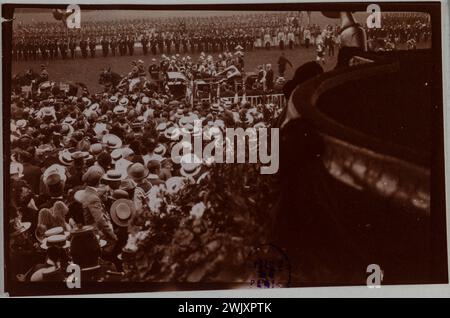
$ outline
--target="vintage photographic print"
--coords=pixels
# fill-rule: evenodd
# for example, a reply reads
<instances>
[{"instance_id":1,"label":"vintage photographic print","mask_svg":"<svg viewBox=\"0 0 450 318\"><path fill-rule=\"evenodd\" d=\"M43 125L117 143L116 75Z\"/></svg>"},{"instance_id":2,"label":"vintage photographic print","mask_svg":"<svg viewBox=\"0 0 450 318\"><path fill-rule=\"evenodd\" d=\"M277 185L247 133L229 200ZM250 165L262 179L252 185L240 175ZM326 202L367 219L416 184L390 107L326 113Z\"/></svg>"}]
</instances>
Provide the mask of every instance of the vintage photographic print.
<instances>
[{"instance_id":1,"label":"vintage photographic print","mask_svg":"<svg viewBox=\"0 0 450 318\"><path fill-rule=\"evenodd\" d=\"M7 4L2 6L3 71L4 245L5 290L12 295L41 295L93 293L346 286L369 286L447 283L447 253L444 175L441 2L368 3L339 3L148 5Z\"/></svg>"}]
</instances>

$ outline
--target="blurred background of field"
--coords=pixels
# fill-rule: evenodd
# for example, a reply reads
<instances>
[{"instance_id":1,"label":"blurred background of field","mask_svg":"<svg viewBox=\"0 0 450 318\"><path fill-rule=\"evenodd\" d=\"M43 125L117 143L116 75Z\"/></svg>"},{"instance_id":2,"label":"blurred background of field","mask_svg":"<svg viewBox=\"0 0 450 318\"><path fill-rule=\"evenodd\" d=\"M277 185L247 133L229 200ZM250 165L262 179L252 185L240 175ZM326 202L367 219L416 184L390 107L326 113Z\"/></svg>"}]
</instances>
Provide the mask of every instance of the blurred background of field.
<instances>
[{"instance_id":1,"label":"blurred background of field","mask_svg":"<svg viewBox=\"0 0 450 318\"><path fill-rule=\"evenodd\" d=\"M154 56L149 54L145 57L142 53L142 48L136 47L134 56L119 56L113 57L109 56L105 58L101 57L101 51L97 51L97 57L83 59L80 52L77 52L77 58L73 60L69 59L63 60L59 57L57 60L45 61L22 61L13 63L12 70L13 74L31 67L36 71L39 71L41 63L47 65L47 69L51 80L60 81L73 81L85 83L94 92L99 91L103 88L98 83L98 78L102 69L111 65L113 71L123 75L127 74L131 69L131 61L141 59L145 62L146 70L151 63L154 57L159 61L160 54ZM272 49L268 51L264 49L259 49L249 52L245 52L244 58L245 64L245 71L249 72L256 71L257 66L263 63L271 63L277 75L277 66L276 64L281 52L279 49ZM305 49L303 48L297 48L293 50L284 50L286 56L292 63L294 68L288 67L285 76L291 78L296 68L304 63L315 59L316 55L314 48ZM336 57L331 58L326 58L326 63L324 67L327 71L336 65ZM196 61L200 54L189 54ZM215 57L219 54L212 54ZM179 55L184 56L184 54Z\"/></svg>"}]
</instances>

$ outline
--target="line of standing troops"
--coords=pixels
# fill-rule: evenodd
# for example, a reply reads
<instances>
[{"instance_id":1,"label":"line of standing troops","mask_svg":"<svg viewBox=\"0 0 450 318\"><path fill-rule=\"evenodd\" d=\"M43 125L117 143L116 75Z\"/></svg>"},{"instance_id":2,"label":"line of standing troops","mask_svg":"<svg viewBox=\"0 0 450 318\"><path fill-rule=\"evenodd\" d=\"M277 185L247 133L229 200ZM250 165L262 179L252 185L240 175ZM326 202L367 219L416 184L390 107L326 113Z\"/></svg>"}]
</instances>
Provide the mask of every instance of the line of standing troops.
<instances>
[{"instance_id":1,"label":"line of standing troops","mask_svg":"<svg viewBox=\"0 0 450 318\"><path fill-rule=\"evenodd\" d=\"M121 55L134 55L135 51L136 43L141 43L143 55L152 54L164 54L206 52L212 53L228 51L233 51L239 44L245 51L254 50L255 36L242 34L240 35L225 35L217 36L209 35L179 36L175 37L151 36L143 35L139 37L130 36L114 37L100 37L98 41L94 37L86 39L82 38L79 40L75 38L33 39L26 39L22 38L13 42L12 49L12 54L13 60L18 60L55 59L59 57L63 59L72 58L73 60L80 51L82 58L95 57L98 46L101 46L101 53L103 57Z\"/></svg>"}]
</instances>

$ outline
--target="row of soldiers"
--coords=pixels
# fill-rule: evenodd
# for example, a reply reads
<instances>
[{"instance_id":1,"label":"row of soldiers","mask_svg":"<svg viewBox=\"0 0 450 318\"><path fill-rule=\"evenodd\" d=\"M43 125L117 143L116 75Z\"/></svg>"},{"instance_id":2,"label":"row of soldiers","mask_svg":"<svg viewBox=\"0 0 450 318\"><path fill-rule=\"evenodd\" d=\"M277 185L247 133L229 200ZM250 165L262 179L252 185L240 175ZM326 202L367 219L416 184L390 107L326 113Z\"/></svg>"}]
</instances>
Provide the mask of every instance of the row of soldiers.
<instances>
[{"instance_id":1,"label":"row of soldiers","mask_svg":"<svg viewBox=\"0 0 450 318\"><path fill-rule=\"evenodd\" d=\"M237 46L241 46L243 50L254 50L255 37L247 34L233 35L210 36L208 35L180 36L165 38L160 35L152 35L148 36L145 34L138 37L133 36L109 37L102 37L98 40L94 38L81 39L64 37L51 39L31 39L21 38L13 41L12 48L12 54L13 60L18 60L55 59L59 57L64 59L78 56L77 52L81 52L81 57L85 58L89 57L95 57L97 49L101 48L101 54L103 57L120 55L134 55L136 46L140 46L144 55L150 54L195 53L203 52L214 53L226 51L232 51Z\"/></svg>"}]
</instances>

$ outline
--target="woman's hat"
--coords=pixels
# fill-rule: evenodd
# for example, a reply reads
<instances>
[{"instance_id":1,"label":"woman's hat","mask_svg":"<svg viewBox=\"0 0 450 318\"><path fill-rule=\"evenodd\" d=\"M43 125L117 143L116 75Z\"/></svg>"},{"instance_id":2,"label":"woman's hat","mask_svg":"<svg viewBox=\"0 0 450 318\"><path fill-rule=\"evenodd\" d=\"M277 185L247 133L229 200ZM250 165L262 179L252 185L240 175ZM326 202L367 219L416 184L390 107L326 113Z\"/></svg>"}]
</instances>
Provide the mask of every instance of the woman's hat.
<instances>
[{"instance_id":1,"label":"woman's hat","mask_svg":"<svg viewBox=\"0 0 450 318\"><path fill-rule=\"evenodd\" d=\"M135 212L135 208L133 203L131 200L125 199L118 199L111 205L110 212L111 218L114 223L118 226L123 227L125 227L129 225Z\"/></svg>"}]
</instances>

